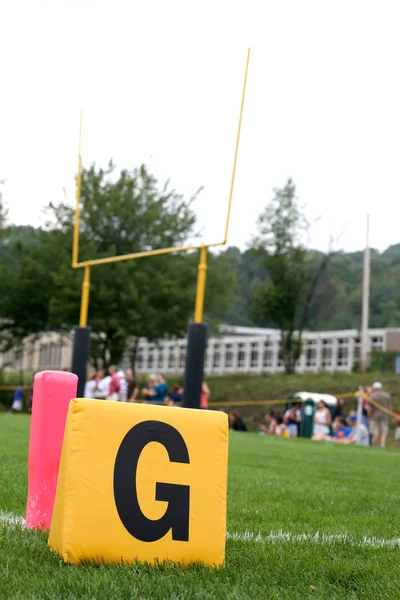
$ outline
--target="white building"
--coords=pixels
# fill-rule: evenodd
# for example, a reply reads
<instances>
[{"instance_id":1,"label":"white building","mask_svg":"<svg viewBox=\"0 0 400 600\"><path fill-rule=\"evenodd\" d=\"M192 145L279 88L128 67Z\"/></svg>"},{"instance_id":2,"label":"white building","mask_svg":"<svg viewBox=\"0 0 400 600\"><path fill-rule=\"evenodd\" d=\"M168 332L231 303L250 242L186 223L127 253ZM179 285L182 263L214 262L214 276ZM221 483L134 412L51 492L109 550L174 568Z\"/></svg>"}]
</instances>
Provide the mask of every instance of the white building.
<instances>
[{"instance_id":1,"label":"white building","mask_svg":"<svg viewBox=\"0 0 400 600\"><path fill-rule=\"evenodd\" d=\"M224 326L220 328L221 336L209 338L205 369L207 374L242 373L271 373L283 371L284 366L280 356L280 334L278 330L257 328ZM303 353L297 365L297 372L318 372L322 370L331 371L351 372L355 363L359 362L361 339L358 330L343 330L345 331L303 332ZM157 344L151 344L144 340L139 344L136 368L138 372L147 373L158 371L169 373L180 373L184 370L186 351L186 339L170 341L162 341ZM374 349L383 351L388 350L400 350L400 329L370 329L369 334L369 354Z\"/></svg>"},{"instance_id":2,"label":"white building","mask_svg":"<svg viewBox=\"0 0 400 600\"><path fill-rule=\"evenodd\" d=\"M0 355L0 369L17 372L23 371L28 372L36 372L49 369L53 369L58 370L71 367L72 357L73 335L69 334L61 334L53 332L47 332L37 337L31 338L27 338L21 348L16 348Z\"/></svg>"},{"instance_id":3,"label":"white building","mask_svg":"<svg viewBox=\"0 0 400 600\"><path fill-rule=\"evenodd\" d=\"M205 369L207 374L242 373L271 373L283 371L284 367L280 357L280 335L278 330L244 327L220 326L220 336L209 338ZM356 330L343 330L345 331L303 332L303 352L297 366L297 372L318 372L322 370L334 372L350 372L360 356L360 333ZM61 335L49 332L34 341L27 340L21 352L15 350L0 356L0 368L11 371L28 371L35 372L47 369L59 369L70 368L72 357L72 335ZM156 344L141 340L138 347L136 369L138 373L162 372L179 374L184 371L186 352L186 339L160 341ZM400 328L398 329L369 329L369 354L374 349L383 351L390 350L400 350ZM123 367L129 366L129 351L126 351L123 361Z\"/></svg>"}]
</instances>

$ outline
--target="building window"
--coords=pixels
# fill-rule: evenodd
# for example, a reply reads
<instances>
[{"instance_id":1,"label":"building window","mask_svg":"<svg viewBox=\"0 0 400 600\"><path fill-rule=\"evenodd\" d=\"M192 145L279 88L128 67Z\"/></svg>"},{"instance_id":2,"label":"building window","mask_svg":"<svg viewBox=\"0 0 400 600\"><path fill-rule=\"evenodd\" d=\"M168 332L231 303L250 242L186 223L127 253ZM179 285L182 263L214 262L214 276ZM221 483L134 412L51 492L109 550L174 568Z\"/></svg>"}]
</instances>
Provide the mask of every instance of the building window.
<instances>
[{"instance_id":1,"label":"building window","mask_svg":"<svg viewBox=\"0 0 400 600\"><path fill-rule=\"evenodd\" d=\"M39 368L40 370L44 370L48 368L49 364L49 355L50 345L46 343L44 343L40 345L39 354Z\"/></svg>"},{"instance_id":2,"label":"building window","mask_svg":"<svg viewBox=\"0 0 400 600\"><path fill-rule=\"evenodd\" d=\"M338 352L337 361L337 365L340 367L347 367L348 363L348 348L346 347L340 347L339 345Z\"/></svg>"},{"instance_id":3,"label":"building window","mask_svg":"<svg viewBox=\"0 0 400 600\"><path fill-rule=\"evenodd\" d=\"M243 343L239 343L238 350L238 368L243 368L245 365L245 344Z\"/></svg>"},{"instance_id":4,"label":"building window","mask_svg":"<svg viewBox=\"0 0 400 600\"><path fill-rule=\"evenodd\" d=\"M263 368L272 368L273 364L273 353L271 344L272 343L268 340L264 342L263 361Z\"/></svg>"},{"instance_id":5,"label":"building window","mask_svg":"<svg viewBox=\"0 0 400 600\"><path fill-rule=\"evenodd\" d=\"M209 349L207 348L205 355L205 369L208 369L209 365L209 361L210 353Z\"/></svg>"},{"instance_id":6,"label":"building window","mask_svg":"<svg viewBox=\"0 0 400 600\"><path fill-rule=\"evenodd\" d=\"M154 365L154 347L149 345L148 350L147 365L147 369L151 371L153 369Z\"/></svg>"},{"instance_id":7,"label":"building window","mask_svg":"<svg viewBox=\"0 0 400 600\"><path fill-rule=\"evenodd\" d=\"M225 367L229 369L233 367L233 355L232 344L228 343L230 344L226 344L225 357Z\"/></svg>"},{"instance_id":8,"label":"building window","mask_svg":"<svg viewBox=\"0 0 400 600\"><path fill-rule=\"evenodd\" d=\"M138 348L137 358L136 365L137 363L137 368L139 371L143 369L143 348L141 347Z\"/></svg>"},{"instance_id":9,"label":"building window","mask_svg":"<svg viewBox=\"0 0 400 600\"><path fill-rule=\"evenodd\" d=\"M327 368L332 367L332 346L331 344L328 346L323 346L322 349L322 360L321 365L322 363L322 368Z\"/></svg>"},{"instance_id":10,"label":"building window","mask_svg":"<svg viewBox=\"0 0 400 600\"><path fill-rule=\"evenodd\" d=\"M315 368L317 365L317 357L316 340L309 340L307 341L306 350L306 367L309 368Z\"/></svg>"},{"instance_id":11,"label":"building window","mask_svg":"<svg viewBox=\"0 0 400 600\"><path fill-rule=\"evenodd\" d=\"M259 344L256 342L251 344L250 367L255 368L258 366L259 348Z\"/></svg>"},{"instance_id":12,"label":"building window","mask_svg":"<svg viewBox=\"0 0 400 600\"><path fill-rule=\"evenodd\" d=\"M159 347L158 349L157 364L157 368L160 372L161 371L164 369L164 349L163 347Z\"/></svg>"},{"instance_id":13,"label":"building window","mask_svg":"<svg viewBox=\"0 0 400 600\"><path fill-rule=\"evenodd\" d=\"M168 350L168 368L170 371L174 369L175 369L175 351L174 347L169 347Z\"/></svg>"},{"instance_id":14,"label":"building window","mask_svg":"<svg viewBox=\"0 0 400 600\"><path fill-rule=\"evenodd\" d=\"M279 367L284 367L283 352L282 348L282 344L280 341L279 345L278 354L278 361L277 365L279 369Z\"/></svg>"},{"instance_id":15,"label":"building window","mask_svg":"<svg viewBox=\"0 0 400 600\"><path fill-rule=\"evenodd\" d=\"M184 369L185 365L186 355L186 347L182 345L180 345L179 348L179 369Z\"/></svg>"},{"instance_id":16,"label":"building window","mask_svg":"<svg viewBox=\"0 0 400 600\"><path fill-rule=\"evenodd\" d=\"M48 346L48 352L47 367L54 369L59 369L61 361L61 350L62 342L58 343L52 342Z\"/></svg>"},{"instance_id":17,"label":"building window","mask_svg":"<svg viewBox=\"0 0 400 600\"><path fill-rule=\"evenodd\" d=\"M3 362L3 366L6 367L15 367L16 359L16 354L14 350L8 350L4 355Z\"/></svg>"},{"instance_id":18,"label":"building window","mask_svg":"<svg viewBox=\"0 0 400 600\"><path fill-rule=\"evenodd\" d=\"M221 355L220 348L220 344L216 344L214 345L213 360L213 368L215 369L220 367L220 359Z\"/></svg>"},{"instance_id":19,"label":"building window","mask_svg":"<svg viewBox=\"0 0 400 600\"><path fill-rule=\"evenodd\" d=\"M361 339L360 337L356 337L355 339L354 337L354 350L353 361L358 363L361 357Z\"/></svg>"}]
</instances>

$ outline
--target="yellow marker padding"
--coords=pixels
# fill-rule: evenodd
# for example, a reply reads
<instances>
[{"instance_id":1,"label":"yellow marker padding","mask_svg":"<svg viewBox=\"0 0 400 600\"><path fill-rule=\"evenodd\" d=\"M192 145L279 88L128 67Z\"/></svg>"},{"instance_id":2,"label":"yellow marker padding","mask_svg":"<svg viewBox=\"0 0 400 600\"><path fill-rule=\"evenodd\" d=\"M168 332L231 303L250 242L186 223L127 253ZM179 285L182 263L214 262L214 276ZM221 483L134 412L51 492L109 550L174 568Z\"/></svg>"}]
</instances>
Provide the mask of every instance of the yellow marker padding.
<instances>
[{"instance_id":1,"label":"yellow marker padding","mask_svg":"<svg viewBox=\"0 0 400 600\"><path fill-rule=\"evenodd\" d=\"M71 401L67 418L54 508L48 545L67 562L76 563L87 561L114 563L151 562L169 560L183 564L198 562L218 566L223 564L225 555L228 441L227 415L222 412L80 399Z\"/></svg>"}]
</instances>

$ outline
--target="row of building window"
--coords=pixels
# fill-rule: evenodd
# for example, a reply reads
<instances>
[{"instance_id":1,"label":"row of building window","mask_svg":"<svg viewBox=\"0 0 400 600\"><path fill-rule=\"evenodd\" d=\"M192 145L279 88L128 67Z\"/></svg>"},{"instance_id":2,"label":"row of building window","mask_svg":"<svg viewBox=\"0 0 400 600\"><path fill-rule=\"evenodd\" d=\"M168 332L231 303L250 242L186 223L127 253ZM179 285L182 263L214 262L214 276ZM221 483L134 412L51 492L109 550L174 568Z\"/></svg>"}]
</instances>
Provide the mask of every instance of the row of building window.
<instances>
[{"instance_id":1,"label":"row of building window","mask_svg":"<svg viewBox=\"0 0 400 600\"><path fill-rule=\"evenodd\" d=\"M39 370L44 369L60 369L61 365L62 349L63 345L62 341L60 342L53 342L41 344L39 351L39 362L38 364Z\"/></svg>"},{"instance_id":2,"label":"row of building window","mask_svg":"<svg viewBox=\"0 0 400 600\"><path fill-rule=\"evenodd\" d=\"M283 369L281 347L278 339L265 339L247 341L240 337L237 341L210 340L206 356L206 368L207 372L242 371L269 371ZM361 341L359 337L344 337L340 338L305 339L303 353L298 365L299 370L334 369L351 369L354 363L359 360ZM175 343L162 341L159 346L143 342L139 345L136 366L137 371L147 373L155 371L179 372L184 370L186 355L186 340L179 340ZM70 351L64 345L62 340L40 343L34 362L33 370L60 369L66 365L60 363L67 358L70 363ZM2 364L18 370L24 361L19 352L11 351L2 357ZM384 336L370 336L370 347L378 349L384 349ZM128 366L128 354L123 365Z\"/></svg>"},{"instance_id":3,"label":"row of building window","mask_svg":"<svg viewBox=\"0 0 400 600\"><path fill-rule=\"evenodd\" d=\"M247 368L254 369L265 369L282 368L283 364L280 344L268 340L253 342L222 343L211 342L206 354L206 369L210 371L215 370L242 370ZM339 338L337 344L335 353L333 340L323 340L319 346L317 340L306 340L304 352L299 365L309 369L316 368L350 367L360 359L360 339ZM168 370L169 371L184 369L186 356L186 345L183 341L176 345L162 344L158 347L150 344L138 346L137 370L145 372ZM383 349L384 342L383 337L379 336L371 339L371 344L373 348ZM348 364L350 359L352 364Z\"/></svg>"}]
</instances>

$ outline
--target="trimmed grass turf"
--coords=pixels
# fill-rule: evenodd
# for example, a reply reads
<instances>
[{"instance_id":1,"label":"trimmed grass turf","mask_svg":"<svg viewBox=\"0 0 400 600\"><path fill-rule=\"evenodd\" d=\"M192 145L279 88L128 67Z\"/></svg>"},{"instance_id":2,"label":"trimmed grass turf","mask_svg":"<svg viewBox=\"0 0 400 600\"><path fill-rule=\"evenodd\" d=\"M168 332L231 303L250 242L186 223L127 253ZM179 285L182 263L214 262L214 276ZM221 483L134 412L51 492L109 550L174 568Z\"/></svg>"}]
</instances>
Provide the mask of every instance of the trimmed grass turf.
<instances>
[{"instance_id":1,"label":"trimmed grass turf","mask_svg":"<svg viewBox=\"0 0 400 600\"><path fill-rule=\"evenodd\" d=\"M397 475L400 464L400 453L390 450L337 446L301 440L276 439L233 431L230 443L228 514L229 534L260 533L260 539L227 539L226 567L216 571L199 566L187 568L142 566L124 567L65 566L47 547L46 536L0 523L0 598L128 599L203 598L273 598L370 599L399 597L398 572L400 545L375 546L365 542L364 537L389 540L400 537L400 507ZM2 414L0 418L0 511L21 515L25 512L26 489L26 464L29 423L29 416ZM287 541L269 536L281 532L292 534L348 535L346 540L332 538L316 541L296 538Z\"/></svg>"}]
</instances>

